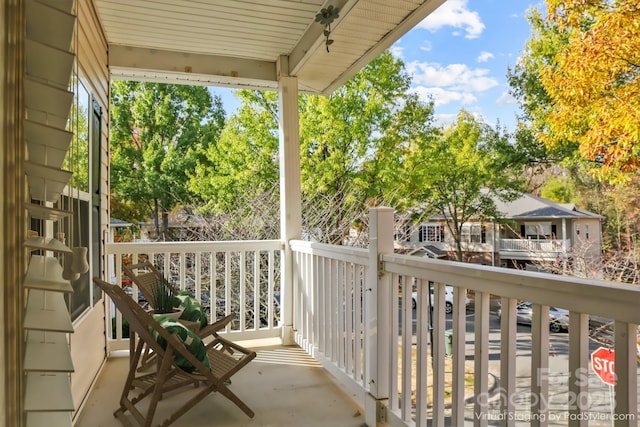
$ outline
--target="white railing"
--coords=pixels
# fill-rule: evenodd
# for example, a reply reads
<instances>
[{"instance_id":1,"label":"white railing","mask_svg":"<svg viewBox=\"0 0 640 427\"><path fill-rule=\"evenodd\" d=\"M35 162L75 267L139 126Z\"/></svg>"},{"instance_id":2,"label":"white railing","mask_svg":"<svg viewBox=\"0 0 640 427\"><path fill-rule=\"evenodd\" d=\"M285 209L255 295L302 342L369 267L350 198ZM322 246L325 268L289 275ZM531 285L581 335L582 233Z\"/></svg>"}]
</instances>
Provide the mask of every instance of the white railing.
<instances>
[{"instance_id":1,"label":"white railing","mask_svg":"<svg viewBox=\"0 0 640 427\"><path fill-rule=\"evenodd\" d=\"M156 264L165 276L182 290L189 290L203 305L211 321L231 313L237 313L235 321L228 326L224 333L233 335L233 339L250 339L280 336L280 311L279 307L280 275L280 264L282 245L280 241L220 241L216 242L164 242L142 243L111 243L106 245L108 279L113 283L121 284L134 298L138 298L138 289L123 275L122 262L135 263L147 259ZM107 325L108 336L108 351L129 349L128 337L123 336L122 315L107 303Z\"/></svg>"},{"instance_id":2,"label":"white railing","mask_svg":"<svg viewBox=\"0 0 640 427\"><path fill-rule=\"evenodd\" d=\"M364 402L364 392L368 389L369 373L365 366L370 362L367 357L368 337L367 326L364 321L367 317L364 300L368 289L364 287L369 280L369 250L301 241L292 241L291 246L294 256L294 284L293 282L295 340L299 345L323 364L360 402Z\"/></svg>"},{"instance_id":3,"label":"white railing","mask_svg":"<svg viewBox=\"0 0 640 427\"><path fill-rule=\"evenodd\" d=\"M561 252L570 248L570 240L546 240L524 239L500 239L500 250L509 251L521 251L535 253L546 252L544 253Z\"/></svg>"},{"instance_id":4,"label":"white railing","mask_svg":"<svg viewBox=\"0 0 640 427\"><path fill-rule=\"evenodd\" d=\"M393 211L382 208L371 210L371 248L362 249L299 241L289 241L293 260L292 308L293 328L296 343L316 358L365 410L367 426L384 421L393 426L496 425L577 425L604 425L637 426L638 414L637 326L640 322L640 288L584 279L393 254ZM226 331L237 339L279 335L278 314L272 297L280 287L280 257L284 256L279 241L227 242L109 244L107 250L114 263L114 277L120 281L122 257L145 255L179 278L180 288L187 288L193 279L196 296L210 295L213 304L230 299L233 287L239 289L240 312L239 325ZM595 378L589 356L595 345L589 323L590 315L612 320L611 348L615 350L615 370L617 377L613 400L608 400L610 389ZM569 334L549 334L549 311L552 306L569 310ZM522 300L533 302L532 326L523 333L516 324L516 303ZM446 285L454 287L453 312L446 314ZM263 326L252 307L268 306L267 322ZM111 343L112 348L129 348L120 333ZM474 304L473 311L466 312L465 294L469 293ZM497 303L502 308L499 322L496 317ZM412 303L411 292L416 292L416 309ZM429 287L434 287L432 310ZM116 313L117 331L121 321Z\"/></svg>"},{"instance_id":5,"label":"white railing","mask_svg":"<svg viewBox=\"0 0 640 427\"><path fill-rule=\"evenodd\" d=\"M638 418L637 326L640 322L640 288L597 281L392 254L392 246L386 244L392 237L392 213L373 210L371 223L380 225L371 230L372 249L365 250L294 241L290 242L295 261L294 306L294 328L297 342L324 364L365 410L368 425L375 425L384 419L387 424L400 426L489 425L563 425L601 425L636 426ZM612 319L617 381L612 406L608 388L595 377L589 356L595 344L590 338L589 315ZM569 310L568 334L549 334L549 311L551 306ZM530 332L519 332L516 322L516 303L522 300L534 302ZM445 284L454 287L453 314L445 314ZM467 315L464 299L467 292L472 294L475 310ZM429 284L435 288L432 315L429 306ZM413 290L417 295L416 309L408 296ZM496 304L500 304L502 315L498 323L496 318ZM556 360L557 348L564 348L565 354ZM467 333L468 322L475 331ZM427 320L431 316L432 332Z\"/></svg>"}]
</instances>

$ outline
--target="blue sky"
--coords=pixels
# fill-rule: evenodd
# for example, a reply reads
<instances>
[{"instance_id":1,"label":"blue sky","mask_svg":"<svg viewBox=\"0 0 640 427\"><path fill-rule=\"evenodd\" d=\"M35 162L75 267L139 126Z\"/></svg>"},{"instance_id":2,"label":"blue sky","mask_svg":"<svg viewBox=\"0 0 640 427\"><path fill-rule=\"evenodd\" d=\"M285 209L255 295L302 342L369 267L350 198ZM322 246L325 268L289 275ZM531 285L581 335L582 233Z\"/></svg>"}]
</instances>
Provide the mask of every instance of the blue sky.
<instances>
[{"instance_id":1,"label":"blue sky","mask_svg":"<svg viewBox=\"0 0 640 427\"><path fill-rule=\"evenodd\" d=\"M514 66L530 34L530 29L525 17L526 10L536 3L525 0L447 0L441 7L392 46L392 53L403 60L413 80L412 90L425 100L431 96L435 103L436 122L442 126L452 122L462 107L493 126L499 121L510 130L514 131L518 106L508 92L509 88L506 79L507 68ZM212 88L213 93L221 94L226 111L231 112L237 108L238 102L228 89Z\"/></svg>"},{"instance_id":2,"label":"blue sky","mask_svg":"<svg viewBox=\"0 0 640 427\"><path fill-rule=\"evenodd\" d=\"M413 79L412 90L425 99L429 96L433 97L438 122L442 124L450 123L462 107L493 126L499 121L512 131L515 127L518 106L508 93L509 89L506 79L507 68L514 66L530 35L530 28L524 13L535 3L519 0L447 0L442 6L407 34L392 47L392 52L403 60Z\"/></svg>"}]
</instances>

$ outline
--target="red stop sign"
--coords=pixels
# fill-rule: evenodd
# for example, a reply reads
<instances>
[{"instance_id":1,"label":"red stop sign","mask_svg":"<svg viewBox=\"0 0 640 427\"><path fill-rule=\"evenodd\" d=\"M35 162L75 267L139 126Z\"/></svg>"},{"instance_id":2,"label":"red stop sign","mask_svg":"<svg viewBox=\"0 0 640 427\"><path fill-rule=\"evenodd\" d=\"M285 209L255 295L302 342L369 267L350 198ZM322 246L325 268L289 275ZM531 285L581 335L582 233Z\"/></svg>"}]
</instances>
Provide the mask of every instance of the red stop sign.
<instances>
[{"instance_id":1,"label":"red stop sign","mask_svg":"<svg viewBox=\"0 0 640 427\"><path fill-rule=\"evenodd\" d=\"M591 358L592 368L598 377L605 383L609 385L615 385L616 381L615 368L615 352L604 347L600 347L591 354Z\"/></svg>"}]
</instances>

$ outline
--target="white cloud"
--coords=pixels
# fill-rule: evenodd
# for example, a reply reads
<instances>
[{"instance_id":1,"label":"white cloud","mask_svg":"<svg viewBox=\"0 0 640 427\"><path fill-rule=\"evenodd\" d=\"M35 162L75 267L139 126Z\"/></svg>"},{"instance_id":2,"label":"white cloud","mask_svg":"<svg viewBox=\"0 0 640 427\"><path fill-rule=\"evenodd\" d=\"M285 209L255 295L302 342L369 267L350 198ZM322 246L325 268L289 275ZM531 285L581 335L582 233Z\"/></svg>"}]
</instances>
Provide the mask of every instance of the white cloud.
<instances>
[{"instance_id":1,"label":"white cloud","mask_svg":"<svg viewBox=\"0 0 640 427\"><path fill-rule=\"evenodd\" d=\"M420 47L420 50L427 52L432 50L432 45L430 41L427 40L426 39Z\"/></svg>"},{"instance_id":2,"label":"white cloud","mask_svg":"<svg viewBox=\"0 0 640 427\"><path fill-rule=\"evenodd\" d=\"M506 91L501 94L501 96L496 100L496 104L500 105L511 104L517 104L517 100L507 91Z\"/></svg>"},{"instance_id":3,"label":"white cloud","mask_svg":"<svg viewBox=\"0 0 640 427\"><path fill-rule=\"evenodd\" d=\"M488 76L490 70L481 68L471 69L465 64L450 64L445 67L437 63L433 63L413 61L407 64L407 71L413 76L413 84L442 87L447 87L453 90L475 92L483 92L498 85L498 80Z\"/></svg>"},{"instance_id":4,"label":"white cloud","mask_svg":"<svg viewBox=\"0 0 640 427\"><path fill-rule=\"evenodd\" d=\"M414 86L408 92L417 94L420 99L426 102L433 100L435 106L444 105L453 102L457 102L463 105L468 105L477 101L477 98L472 93L461 91L449 90L439 87Z\"/></svg>"},{"instance_id":5,"label":"white cloud","mask_svg":"<svg viewBox=\"0 0 640 427\"><path fill-rule=\"evenodd\" d=\"M476 60L480 63L486 62L490 59L494 58L494 54L490 52L484 51L482 51Z\"/></svg>"},{"instance_id":6,"label":"white cloud","mask_svg":"<svg viewBox=\"0 0 640 427\"><path fill-rule=\"evenodd\" d=\"M437 127L447 128L448 127L455 123L458 114L435 114L434 117L434 122Z\"/></svg>"},{"instance_id":7,"label":"white cloud","mask_svg":"<svg viewBox=\"0 0 640 427\"><path fill-rule=\"evenodd\" d=\"M405 48L397 45L393 45L390 49L390 52L394 58L403 59L403 56Z\"/></svg>"},{"instance_id":8,"label":"white cloud","mask_svg":"<svg viewBox=\"0 0 640 427\"><path fill-rule=\"evenodd\" d=\"M464 30L465 34L465 38L470 39L478 38L485 28L480 16L476 11L472 11L467 8L467 4L468 0L448 0L421 22L418 27L434 32L445 26L450 26L455 28ZM460 31L455 31L453 35L461 35Z\"/></svg>"},{"instance_id":9,"label":"white cloud","mask_svg":"<svg viewBox=\"0 0 640 427\"><path fill-rule=\"evenodd\" d=\"M412 77L413 86L409 92L417 94L424 101L433 100L435 107L455 102L467 106L474 104L478 101L477 95L482 93L498 85L498 81L489 75L489 69L477 68L473 69L464 64L450 64L446 66L436 63L414 61L406 64L406 69Z\"/></svg>"}]
</instances>

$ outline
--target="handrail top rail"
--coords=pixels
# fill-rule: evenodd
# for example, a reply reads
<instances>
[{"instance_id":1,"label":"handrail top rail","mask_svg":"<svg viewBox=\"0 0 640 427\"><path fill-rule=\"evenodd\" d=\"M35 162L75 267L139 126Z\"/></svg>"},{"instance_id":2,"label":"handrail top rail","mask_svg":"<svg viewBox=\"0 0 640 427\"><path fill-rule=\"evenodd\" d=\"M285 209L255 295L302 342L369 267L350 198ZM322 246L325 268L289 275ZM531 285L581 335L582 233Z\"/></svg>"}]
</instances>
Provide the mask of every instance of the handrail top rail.
<instances>
[{"instance_id":1,"label":"handrail top rail","mask_svg":"<svg viewBox=\"0 0 640 427\"><path fill-rule=\"evenodd\" d=\"M317 242L298 240L290 240L291 249L294 251L333 258L339 258L340 260L362 264L367 264L369 259L369 250L362 248L346 246L335 245Z\"/></svg>"},{"instance_id":2,"label":"handrail top rail","mask_svg":"<svg viewBox=\"0 0 640 427\"><path fill-rule=\"evenodd\" d=\"M129 242L107 243L105 249L107 254L149 253L165 253L170 252L174 253L185 252L210 252L242 250L281 250L284 246L283 242L279 240L246 240L242 241L187 241L165 242Z\"/></svg>"},{"instance_id":3,"label":"handrail top rail","mask_svg":"<svg viewBox=\"0 0 640 427\"><path fill-rule=\"evenodd\" d=\"M392 273L408 275L420 279L429 280L467 289L564 308L572 311L602 316L640 325L640 311L637 306L640 301L640 287L631 285L600 280L556 275L545 273L512 269L451 261L437 260L397 254L382 254L381 259L384 271Z\"/></svg>"}]
</instances>

